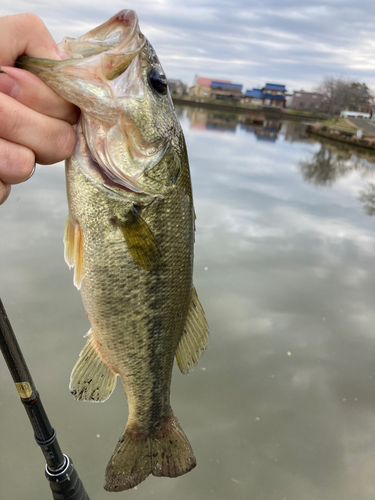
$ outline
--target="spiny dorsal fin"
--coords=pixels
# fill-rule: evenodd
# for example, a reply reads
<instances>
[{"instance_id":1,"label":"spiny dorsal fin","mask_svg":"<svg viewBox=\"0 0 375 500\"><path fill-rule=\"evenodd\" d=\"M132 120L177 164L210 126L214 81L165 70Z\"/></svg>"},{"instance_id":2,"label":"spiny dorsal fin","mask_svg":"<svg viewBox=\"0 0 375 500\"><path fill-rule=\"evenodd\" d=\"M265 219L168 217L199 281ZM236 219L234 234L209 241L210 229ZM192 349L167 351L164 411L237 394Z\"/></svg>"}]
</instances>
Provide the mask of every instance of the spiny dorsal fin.
<instances>
[{"instance_id":1,"label":"spiny dorsal fin","mask_svg":"<svg viewBox=\"0 0 375 500\"><path fill-rule=\"evenodd\" d=\"M112 219L112 222L116 225L126 242L129 251L134 261L144 269L150 271L161 262L162 253L156 240L151 230L147 224L143 219L136 208L132 206L126 216Z\"/></svg>"},{"instance_id":2,"label":"spiny dorsal fin","mask_svg":"<svg viewBox=\"0 0 375 500\"><path fill-rule=\"evenodd\" d=\"M97 347L97 343L89 330L88 334L89 338L80 354L79 358L72 371L69 388L71 392L76 400L98 402L103 402L109 398L113 391L116 385L116 375L103 360Z\"/></svg>"},{"instance_id":3,"label":"spiny dorsal fin","mask_svg":"<svg viewBox=\"0 0 375 500\"><path fill-rule=\"evenodd\" d=\"M209 336L208 326L203 309L198 298L197 293L194 286L192 288L192 296L190 306L186 320L185 326L175 354L176 361L182 374L188 374L196 365L207 347Z\"/></svg>"},{"instance_id":4,"label":"spiny dorsal fin","mask_svg":"<svg viewBox=\"0 0 375 500\"><path fill-rule=\"evenodd\" d=\"M65 246L64 254L65 260L70 269L74 266L74 284L78 290L80 289L83 277L83 257L82 240L81 231L78 222L72 223L68 214L65 226L64 235L64 248Z\"/></svg>"}]
</instances>

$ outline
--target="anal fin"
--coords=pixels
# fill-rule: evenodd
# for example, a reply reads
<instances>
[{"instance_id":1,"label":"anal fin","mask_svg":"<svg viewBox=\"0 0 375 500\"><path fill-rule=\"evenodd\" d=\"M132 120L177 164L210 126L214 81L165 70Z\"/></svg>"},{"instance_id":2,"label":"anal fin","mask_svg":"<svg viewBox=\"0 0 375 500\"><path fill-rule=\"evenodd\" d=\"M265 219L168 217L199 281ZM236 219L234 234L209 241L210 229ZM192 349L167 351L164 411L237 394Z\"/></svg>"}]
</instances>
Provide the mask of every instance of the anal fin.
<instances>
[{"instance_id":1,"label":"anal fin","mask_svg":"<svg viewBox=\"0 0 375 500\"><path fill-rule=\"evenodd\" d=\"M206 349L208 344L209 336L208 325L205 316L203 308L199 300L194 286L192 286L192 294L190 306L187 316L183 332L176 350L175 357L177 363L180 370L183 374L188 374L196 365Z\"/></svg>"},{"instance_id":2,"label":"anal fin","mask_svg":"<svg viewBox=\"0 0 375 500\"><path fill-rule=\"evenodd\" d=\"M70 269L74 266L74 279L73 277L74 284L78 290L80 289L83 277L83 258L82 237L80 227L77 221L72 223L68 214L65 226L64 235L64 254L65 260Z\"/></svg>"},{"instance_id":3,"label":"anal fin","mask_svg":"<svg viewBox=\"0 0 375 500\"><path fill-rule=\"evenodd\" d=\"M69 388L75 399L83 401L103 402L109 398L115 388L116 382L116 375L106 363L102 359L95 340L91 334L91 329L88 334L89 338L80 354L78 361L74 367L71 375Z\"/></svg>"}]
</instances>

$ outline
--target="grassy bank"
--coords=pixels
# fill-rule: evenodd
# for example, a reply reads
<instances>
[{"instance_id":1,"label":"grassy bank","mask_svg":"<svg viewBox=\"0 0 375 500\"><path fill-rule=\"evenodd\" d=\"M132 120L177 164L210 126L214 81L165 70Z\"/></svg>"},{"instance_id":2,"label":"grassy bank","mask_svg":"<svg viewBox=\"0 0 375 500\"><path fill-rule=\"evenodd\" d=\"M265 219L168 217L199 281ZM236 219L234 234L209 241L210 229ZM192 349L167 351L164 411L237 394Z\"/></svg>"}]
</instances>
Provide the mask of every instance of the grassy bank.
<instances>
[{"instance_id":1,"label":"grassy bank","mask_svg":"<svg viewBox=\"0 0 375 500\"><path fill-rule=\"evenodd\" d=\"M331 119L319 122L320 126L329 128L333 130L341 131L353 134L356 134L358 129L363 130L364 135L375 137L375 131L373 134L367 130L362 129L359 127L357 127L346 118L339 117L335 117Z\"/></svg>"}]
</instances>

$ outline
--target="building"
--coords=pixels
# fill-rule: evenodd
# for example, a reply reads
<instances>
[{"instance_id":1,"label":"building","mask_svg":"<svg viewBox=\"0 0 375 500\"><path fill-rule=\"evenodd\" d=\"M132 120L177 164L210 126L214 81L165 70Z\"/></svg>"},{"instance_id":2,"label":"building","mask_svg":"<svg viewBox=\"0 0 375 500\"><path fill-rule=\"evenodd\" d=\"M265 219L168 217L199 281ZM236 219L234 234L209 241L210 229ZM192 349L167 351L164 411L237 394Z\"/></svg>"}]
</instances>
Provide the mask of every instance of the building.
<instances>
[{"instance_id":1,"label":"building","mask_svg":"<svg viewBox=\"0 0 375 500\"><path fill-rule=\"evenodd\" d=\"M228 100L235 100L239 101L242 96L242 84L234 84L229 82L211 81L211 99Z\"/></svg>"},{"instance_id":2,"label":"building","mask_svg":"<svg viewBox=\"0 0 375 500\"><path fill-rule=\"evenodd\" d=\"M352 117L353 118L360 118L365 120L369 120L371 117L370 113L357 112L348 110L341 111L340 116L341 117L348 118Z\"/></svg>"},{"instance_id":3,"label":"building","mask_svg":"<svg viewBox=\"0 0 375 500\"><path fill-rule=\"evenodd\" d=\"M171 80L168 80L168 84L170 92L173 95L183 95L187 93L187 85L185 85L182 81L173 79L169 79Z\"/></svg>"},{"instance_id":4,"label":"building","mask_svg":"<svg viewBox=\"0 0 375 500\"><path fill-rule=\"evenodd\" d=\"M196 80L195 85L189 89L189 96L201 98L211 99L230 100L240 100L242 96L242 85L234 84L228 80L208 79L210 78L197 77Z\"/></svg>"},{"instance_id":5,"label":"building","mask_svg":"<svg viewBox=\"0 0 375 500\"><path fill-rule=\"evenodd\" d=\"M202 98L211 98L211 84L214 80L212 79L201 77L197 77L195 83L189 90L189 96L197 97ZM215 80L216 82L226 83L230 83L230 80Z\"/></svg>"},{"instance_id":6,"label":"building","mask_svg":"<svg viewBox=\"0 0 375 500\"><path fill-rule=\"evenodd\" d=\"M298 110L313 111L317 111L322 110L324 101L324 95L319 93L313 92L306 92L302 90L300 91L294 92L292 98L288 107Z\"/></svg>"},{"instance_id":7,"label":"building","mask_svg":"<svg viewBox=\"0 0 375 500\"><path fill-rule=\"evenodd\" d=\"M269 106L281 108L285 108L286 98L286 89L284 85L268 83L261 89L254 89L246 91L242 98L242 102L247 103L264 106Z\"/></svg>"}]
</instances>

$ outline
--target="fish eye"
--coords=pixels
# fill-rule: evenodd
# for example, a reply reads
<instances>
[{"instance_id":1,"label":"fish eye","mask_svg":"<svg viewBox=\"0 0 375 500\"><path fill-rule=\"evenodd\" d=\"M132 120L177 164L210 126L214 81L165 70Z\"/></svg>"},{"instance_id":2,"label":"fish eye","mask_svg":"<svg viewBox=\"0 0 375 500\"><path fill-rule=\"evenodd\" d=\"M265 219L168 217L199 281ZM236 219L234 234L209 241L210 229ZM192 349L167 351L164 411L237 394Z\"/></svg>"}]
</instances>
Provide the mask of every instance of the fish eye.
<instances>
[{"instance_id":1,"label":"fish eye","mask_svg":"<svg viewBox=\"0 0 375 500\"><path fill-rule=\"evenodd\" d=\"M167 79L165 75L161 69L157 67L155 67L150 70L148 77L150 84L154 90L160 94L165 95L167 94L167 87L168 89Z\"/></svg>"}]
</instances>

